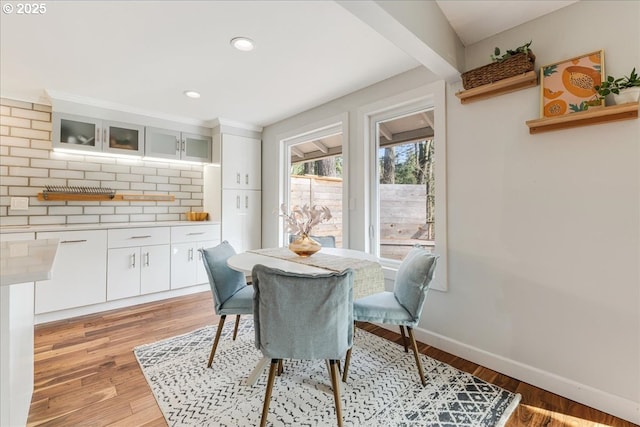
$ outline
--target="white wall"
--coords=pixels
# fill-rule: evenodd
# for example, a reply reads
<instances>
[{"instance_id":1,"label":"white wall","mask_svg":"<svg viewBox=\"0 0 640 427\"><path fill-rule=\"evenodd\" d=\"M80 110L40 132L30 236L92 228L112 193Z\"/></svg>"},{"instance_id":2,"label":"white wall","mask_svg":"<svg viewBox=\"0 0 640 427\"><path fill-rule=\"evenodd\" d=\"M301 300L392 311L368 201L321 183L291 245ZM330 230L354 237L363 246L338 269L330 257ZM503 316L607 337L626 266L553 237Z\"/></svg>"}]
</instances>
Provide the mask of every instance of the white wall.
<instances>
[{"instance_id":1,"label":"white wall","mask_svg":"<svg viewBox=\"0 0 640 427\"><path fill-rule=\"evenodd\" d=\"M447 87L447 151L449 293L432 292L427 302L418 337L429 343L505 373L634 422L640 420L640 120L623 121L529 136L525 121L539 117L539 86L462 106L454 93L462 88L459 83ZM606 72L621 75L640 67L640 1L605 2L582 1L467 48L466 65L471 68L487 63L495 45L507 49L532 40L537 67L604 48ZM349 192L355 203L350 213L350 240L352 248L363 249L365 239L364 168L361 146L353 140L361 124L356 121L359 107L430 82L435 78L430 73L417 69L268 127L263 132L263 182L278 182L278 135L337 114L349 112ZM268 215L278 207L278 189L274 184L263 191L263 245L277 244L277 217ZM616 11L616 20L600 19L603 9Z\"/></svg>"}]
</instances>

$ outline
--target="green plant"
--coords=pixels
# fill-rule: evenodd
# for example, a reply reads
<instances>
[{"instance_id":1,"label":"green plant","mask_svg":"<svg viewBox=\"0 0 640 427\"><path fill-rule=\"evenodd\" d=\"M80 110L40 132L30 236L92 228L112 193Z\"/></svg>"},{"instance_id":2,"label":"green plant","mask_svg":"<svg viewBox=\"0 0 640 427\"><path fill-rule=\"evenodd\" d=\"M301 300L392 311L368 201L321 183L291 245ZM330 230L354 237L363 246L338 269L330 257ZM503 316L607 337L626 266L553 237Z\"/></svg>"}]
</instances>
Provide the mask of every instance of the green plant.
<instances>
[{"instance_id":1,"label":"green plant","mask_svg":"<svg viewBox=\"0 0 640 427\"><path fill-rule=\"evenodd\" d=\"M612 76L608 76L606 80L599 85L593 86L597 93L597 99L602 100L607 95L612 94L619 94L620 90L633 87L640 87L640 79L636 72L635 66L630 74L617 79Z\"/></svg>"},{"instance_id":2,"label":"green plant","mask_svg":"<svg viewBox=\"0 0 640 427\"><path fill-rule=\"evenodd\" d=\"M491 56L492 62L500 62L516 54L521 53L528 53L530 49L529 48L532 42L532 41L527 43L514 49L509 49L502 55L499 47L495 47L494 52Z\"/></svg>"}]
</instances>

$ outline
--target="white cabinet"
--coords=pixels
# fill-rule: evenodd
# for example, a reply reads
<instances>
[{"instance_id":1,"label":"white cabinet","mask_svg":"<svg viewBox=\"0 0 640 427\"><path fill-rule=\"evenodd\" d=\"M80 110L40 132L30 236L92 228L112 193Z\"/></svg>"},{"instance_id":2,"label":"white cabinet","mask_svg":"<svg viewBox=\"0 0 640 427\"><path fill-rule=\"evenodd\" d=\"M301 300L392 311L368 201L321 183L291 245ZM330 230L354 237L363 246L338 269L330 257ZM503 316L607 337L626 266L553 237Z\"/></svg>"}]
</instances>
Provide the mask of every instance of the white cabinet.
<instances>
[{"instance_id":1,"label":"white cabinet","mask_svg":"<svg viewBox=\"0 0 640 427\"><path fill-rule=\"evenodd\" d=\"M205 172L205 186L210 183L217 187L212 195L205 194L205 207L219 213L222 224L222 232L221 239L229 241L237 252L260 248L261 242L261 143L259 139L222 133L214 136L214 148L213 163L220 163L220 168L208 168Z\"/></svg>"},{"instance_id":2,"label":"white cabinet","mask_svg":"<svg viewBox=\"0 0 640 427\"><path fill-rule=\"evenodd\" d=\"M166 159L184 160L202 162L210 162L211 158L212 141L212 137L173 130L149 127L145 128L146 143L145 156L150 157Z\"/></svg>"},{"instance_id":3,"label":"white cabinet","mask_svg":"<svg viewBox=\"0 0 640 427\"><path fill-rule=\"evenodd\" d=\"M236 252L243 252L247 250L261 248L261 191L255 190L222 190L222 240L227 240L234 248Z\"/></svg>"},{"instance_id":4,"label":"white cabinet","mask_svg":"<svg viewBox=\"0 0 640 427\"><path fill-rule=\"evenodd\" d=\"M149 228L113 229L108 230L107 300L112 300L170 290L170 232L169 227L155 227Z\"/></svg>"},{"instance_id":5,"label":"white cabinet","mask_svg":"<svg viewBox=\"0 0 640 427\"><path fill-rule=\"evenodd\" d=\"M242 136L227 134L221 134L216 136L214 143L214 163L220 163L222 168L222 189L240 189L261 190L261 140Z\"/></svg>"},{"instance_id":6,"label":"white cabinet","mask_svg":"<svg viewBox=\"0 0 640 427\"><path fill-rule=\"evenodd\" d=\"M220 224L204 224L193 226L177 226L171 227L171 289L176 289L200 284L207 283L208 279L201 256L197 249L212 247L220 243Z\"/></svg>"},{"instance_id":7,"label":"white cabinet","mask_svg":"<svg viewBox=\"0 0 640 427\"><path fill-rule=\"evenodd\" d=\"M133 124L103 120L95 118L63 113L53 113L53 147L90 151L98 151L141 156L144 152L144 126Z\"/></svg>"},{"instance_id":8,"label":"white cabinet","mask_svg":"<svg viewBox=\"0 0 640 427\"><path fill-rule=\"evenodd\" d=\"M37 232L37 239L59 239L59 244L52 272L52 280L36 281L35 298L35 313L39 314L105 302L106 296L107 230L89 230L85 231Z\"/></svg>"}]
</instances>

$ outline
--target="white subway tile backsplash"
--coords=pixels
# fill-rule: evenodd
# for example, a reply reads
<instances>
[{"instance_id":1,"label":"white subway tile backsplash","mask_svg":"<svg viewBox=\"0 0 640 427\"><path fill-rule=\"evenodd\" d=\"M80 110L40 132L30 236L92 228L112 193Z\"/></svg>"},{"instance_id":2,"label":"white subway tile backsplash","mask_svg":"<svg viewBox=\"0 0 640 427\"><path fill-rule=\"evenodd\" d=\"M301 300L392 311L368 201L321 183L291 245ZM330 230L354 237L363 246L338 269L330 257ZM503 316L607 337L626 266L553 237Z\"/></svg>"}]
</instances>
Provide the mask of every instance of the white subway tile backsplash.
<instances>
[{"instance_id":1,"label":"white subway tile backsplash","mask_svg":"<svg viewBox=\"0 0 640 427\"><path fill-rule=\"evenodd\" d=\"M202 167L198 165L175 163L159 160L128 159L97 156L87 153L78 154L53 152L51 138L52 127L50 106L5 99L0 99L0 221L1 225L107 223L185 220L184 212L201 209L203 190ZM172 202L154 202L39 201L36 195L43 190L45 185L110 187L119 193L174 194L177 199ZM30 205L28 211L13 211L8 208L12 196L28 197Z\"/></svg>"},{"instance_id":2,"label":"white subway tile backsplash","mask_svg":"<svg viewBox=\"0 0 640 427\"><path fill-rule=\"evenodd\" d=\"M48 159L32 158L30 164L33 167L53 169L67 169L67 162L63 160L54 160Z\"/></svg>"}]
</instances>

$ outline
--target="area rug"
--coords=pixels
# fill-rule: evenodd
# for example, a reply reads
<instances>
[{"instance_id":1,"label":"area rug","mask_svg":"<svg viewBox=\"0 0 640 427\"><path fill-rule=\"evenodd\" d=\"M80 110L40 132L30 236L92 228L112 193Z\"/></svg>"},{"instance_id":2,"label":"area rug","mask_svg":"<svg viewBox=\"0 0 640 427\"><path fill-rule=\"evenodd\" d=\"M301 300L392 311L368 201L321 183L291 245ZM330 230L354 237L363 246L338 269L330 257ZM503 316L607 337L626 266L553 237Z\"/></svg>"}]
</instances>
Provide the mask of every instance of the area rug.
<instances>
[{"instance_id":1,"label":"area rug","mask_svg":"<svg viewBox=\"0 0 640 427\"><path fill-rule=\"evenodd\" d=\"M421 355L427 386L421 386L412 353L405 353L403 347L358 328L354 341L348 384L342 383L341 392L344 426L384 427L395 426L502 427L519 403L520 395L512 393L434 359ZM187 334L135 348L134 352L169 426L259 426L266 384L266 371L254 386L246 385L246 378L263 355L254 346L253 319L248 315L241 323L236 342L231 340L233 321L225 325L212 368L206 366L216 326L205 327ZM336 422L331 383L324 361L292 361L285 361L283 374L275 380L267 425L276 426L334 426Z\"/></svg>"}]
</instances>

